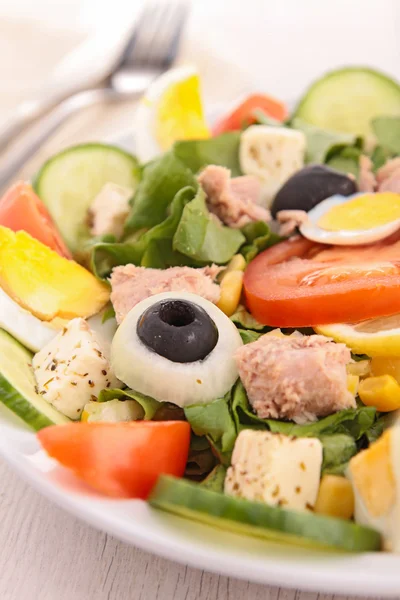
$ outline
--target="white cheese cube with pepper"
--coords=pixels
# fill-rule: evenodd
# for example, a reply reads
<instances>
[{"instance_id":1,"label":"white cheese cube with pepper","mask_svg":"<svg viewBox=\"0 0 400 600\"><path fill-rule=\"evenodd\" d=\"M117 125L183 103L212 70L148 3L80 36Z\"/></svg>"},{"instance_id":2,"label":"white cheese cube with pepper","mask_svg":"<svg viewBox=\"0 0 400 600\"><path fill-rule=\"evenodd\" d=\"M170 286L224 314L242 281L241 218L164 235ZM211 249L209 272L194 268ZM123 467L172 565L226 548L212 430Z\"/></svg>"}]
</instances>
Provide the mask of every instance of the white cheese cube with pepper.
<instances>
[{"instance_id":1,"label":"white cheese cube with pepper","mask_svg":"<svg viewBox=\"0 0 400 600\"><path fill-rule=\"evenodd\" d=\"M321 442L314 438L295 438L276 433L250 430L241 431L236 441L232 457L232 466L228 469L225 481L225 494L256 501L260 501L275 506L302 511L312 510L315 504L319 488L323 451Z\"/></svg>"},{"instance_id":2,"label":"white cheese cube with pepper","mask_svg":"<svg viewBox=\"0 0 400 600\"><path fill-rule=\"evenodd\" d=\"M262 182L262 200L265 205L269 206L278 191L291 176L303 167L306 148L306 138L302 132L283 127L275 127L259 125L252 125L241 134L240 149L239 153L241 170L246 175L256 176Z\"/></svg>"},{"instance_id":3,"label":"white cheese cube with pepper","mask_svg":"<svg viewBox=\"0 0 400 600\"><path fill-rule=\"evenodd\" d=\"M105 388L121 387L120 383L111 371L108 355L110 349L104 347L104 343L99 343L98 338L84 319L76 318L69 322L66 328L61 332L35 355L32 362L38 393L63 414L72 419L79 419L84 406L90 401L96 400L100 391Z\"/></svg>"},{"instance_id":4,"label":"white cheese cube with pepper","mask_svg":"<svg viewBox=\"0 0 400 600\"><path fill-rule=\"evenodd\" d=\"M109 182L105 184L93 201L89 210L89 219L91 223L91 234L97 236L109 234L113 235L118 239L122 236L125 222L130 210L129 201L133 193L133 189Z\"/></svg>"}]
</instances>

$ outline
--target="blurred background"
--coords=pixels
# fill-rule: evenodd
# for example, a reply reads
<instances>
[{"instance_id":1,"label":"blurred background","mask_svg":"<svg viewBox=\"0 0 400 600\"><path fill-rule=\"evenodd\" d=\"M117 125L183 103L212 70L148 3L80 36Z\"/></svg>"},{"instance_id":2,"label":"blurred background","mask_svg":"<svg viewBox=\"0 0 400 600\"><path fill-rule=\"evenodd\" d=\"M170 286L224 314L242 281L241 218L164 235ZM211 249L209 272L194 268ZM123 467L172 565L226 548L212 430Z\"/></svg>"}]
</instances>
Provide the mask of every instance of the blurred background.
<instances>
[{"instance_id":1,"label":"blurred background","mask_svg":"<svg viewBox=\"0 0 400 600\"><path fill-rule=\"evenodd\" d=\"M290 102L294 100L314 78L330 68L350 64L361 64L377 67L400 79L400 0L278 0L192 0L190 15L181 47L179 62L196 62L201 72L205 98L209 105L231 101L237 95L251 88L266 92ZM0 0L0 74L2 78L2 92L0 96L0 121L5 122L17 103L39 93L44 94L82 80L95 82L114 55L144 4L146 0ZM39 163L43 156L68 143L110 136L129 131L134 103L116 106L93 108L72 119L59 131L39 154ZM29 164L27 172L33 169L35 165Z\"/></svg>"}]
</instances>

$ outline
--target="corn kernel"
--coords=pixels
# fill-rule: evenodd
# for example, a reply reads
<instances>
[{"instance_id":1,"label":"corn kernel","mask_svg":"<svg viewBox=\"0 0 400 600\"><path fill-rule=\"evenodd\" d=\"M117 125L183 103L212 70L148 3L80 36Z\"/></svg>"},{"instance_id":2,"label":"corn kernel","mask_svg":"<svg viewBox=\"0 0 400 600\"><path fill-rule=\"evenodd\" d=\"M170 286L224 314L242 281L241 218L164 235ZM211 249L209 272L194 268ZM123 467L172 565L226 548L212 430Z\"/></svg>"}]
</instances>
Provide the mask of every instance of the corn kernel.
<instances>
[{"instance_id":1,"label":"corn kernel","mask_svg":"<svg viewBox=\"0 0 400 600\"><path fill-rule=\"evenodd\" d=\"M317 513L349 520L353 515L354 511L354 495L352 486L350 481L346 478L334 475L324 475L321 481L319 490L314 510Z\"/></svg>"},{"instance_id":2,"label":"corn kernel","mask_svg":"<svg viewBox=\"0 0 400 600\"><path fill-rule=\"evenodd\" d=\"M374 357L371 361L371 373L373 376L388 375L393 376L400 384L400 359L395 357Z\"/></svg>"},{"instance_id":3,"label":"corn kernel","mask_svg":"<svg viewBox=\"0 0 400 600\"><path fill-rule=\"evenodd\" d=\"M361 378L367 376L371 374L371 360L363 360L357 362L349 363L346 368L349 375L356 375Z\"/></svg>"},{"instance_id":4,"label":"corn kernel","mask_svg":"<svg viewBox=\"0 0 400 600\"><path fill-rule=\"evenodd\" d=\"M88 412L84 410L83 410L81 414L81 418L80 420L84 422L87 422L89 418L89 412Z\"/></svg>"},{"instance_id":5,"label":"corn kernel","mask_svg":"<svg viewBox=\"0 0 400 600\"><path fill-rule=\"evenodd\" d=\"M389 412L400 408L400 386L392 375L382 375L375 377L370 377L361 381L359 385L358 393L361 400L366 406L374 406L378 411Z\"/></svg>"},{"instance_id":6,"label":"corn kernel","mask_svg":"<svg viewBox=\"0 0 400 600\"><path fill-rule=\"evenodd\" d=\"M225 272L225 273L233 271L244 271L246 267L246 262L244 258L241 254L235 254L229 263Z\"/></svg>"},{"instance_id":7,"label":"corn kernel","mask_svg":"<svg viewBox=\"0 0 400 600\"><path fill-rule=\"evenodd\" d=\"M220 298L217 304L218 307L229 317L234 314L239 304L242 290L243 280L243 271L236 270L226 273L220 285Z\"/></svg>"},{"instance_id":8,"label":"corn kernel","mask_svg":"<svg viewBox=\"0 0 400 600\"><path fill-rule=\"evenodd\" d=\"M357 394L359 383L360 378L356 375L347 374L347 387L348 391L350 391L353 396L356 396Z\"/></svg>"}]
</instances>

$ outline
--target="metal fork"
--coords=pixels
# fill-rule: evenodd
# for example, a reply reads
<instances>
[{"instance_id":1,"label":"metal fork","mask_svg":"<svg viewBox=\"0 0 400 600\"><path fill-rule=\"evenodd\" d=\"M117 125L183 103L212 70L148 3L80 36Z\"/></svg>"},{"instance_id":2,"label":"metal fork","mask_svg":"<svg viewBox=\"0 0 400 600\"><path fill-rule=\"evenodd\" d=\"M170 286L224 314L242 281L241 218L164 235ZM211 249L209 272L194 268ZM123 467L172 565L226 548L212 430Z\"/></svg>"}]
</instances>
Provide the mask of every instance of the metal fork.
<instances>
[{"instance_id":1,"label":"metal fork","mask_svg":"<svg viewBox=\"0 0 400 600\"><path fill-rule=\"evenodd\" d=\"M145 91L153 79L169 68L175 59L188 12L188 4L184 2L156 2L147 5L119 57L108 76L95 89L86 89L73 94L57 103L56 108L47 101L32 107L31 114L19 115L0 132L0 151L19 133L28 125L39 119L52 108L55 108L43 122L39 130L28 140L6 156L1 162L0 175L0 191L42 145L68 118L82 109L99 103L120 101L134 98Z\"/></svg>"}]
</instances>

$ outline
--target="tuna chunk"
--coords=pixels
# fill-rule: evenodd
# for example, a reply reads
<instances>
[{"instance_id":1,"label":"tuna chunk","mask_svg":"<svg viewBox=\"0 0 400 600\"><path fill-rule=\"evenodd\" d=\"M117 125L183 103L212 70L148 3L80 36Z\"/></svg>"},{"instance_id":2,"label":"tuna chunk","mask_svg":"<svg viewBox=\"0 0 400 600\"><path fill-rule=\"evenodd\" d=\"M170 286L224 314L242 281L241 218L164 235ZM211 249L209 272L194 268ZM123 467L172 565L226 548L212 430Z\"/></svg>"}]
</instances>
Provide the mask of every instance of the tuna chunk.
<instances>
[{"instance_id":1,"label":"tuna chunk","mask_svg":"<svg viewBox=\"0 0 400 600\"><path fill-rule=\"evenodd\" d=\"M113 269L110 280L112 288L111 300L115 310L117 322L121 323L129 311L142 300L156 294L172 291L177 292L183 291L194 293L214 303L218 302L220 295L220 287L213 281L221 270L219 266L213 265L198 269L187 267L174 267L164 270L141 267L130 265L120 266Z\"/></svg>"},{"instance_id":2,"label":"tuna chunk","mask_svg":"<svg viewBox=\"0 0 400 600\"><path fill-rule=\"evenodd\" d=\"M372 162L369 157L361 154L359 162L359 179L358 183L359 191L368 193L376 190L377 186L377 182L375 176L373 172L373 166Z\"/></svg>"},{"instance_id":3,"label":"tuna chunk","mask_svg":"<svg viewBox=\"0 0 400 600\"><path fill-rule=\"evenodd\" d=\"M246 390L251 404L258 416L262 418L290 419L298 423L309 422L343 409L356 407L354 396L347 390L347 380L346 365L351 359L350 350L343 344L337 344L322 336L317 335L297 337L276 337L265 335L255 342L243 346L236 351L235 357L240 377Z\"/></svg>"},{"instance_id":4,"label":"tuna chunk","mask_svg":"<svg viewBox=\"0 0 400 600\"><path fill-rule=\"evenodd\" d=\"M256 177L250 176L246 176L231 178L229 169L219 166L209 165L202 171L198 177L199 182L207 196L207 203L209 210L219 218L224 224L233 228L240 228L252 221L267 221L271 220L270 212L257 204L261 193L261 183Z\"/></svg>"},{"instance_id":5,"label":"tuna chunk","mask_svg":"<svg viewBox=\"0 0 400 600\"><path fill-rule=\"evenodd\" d=\"M278 221L279 225L279 235L284 237L289 236L295 232L299 226L307 222L308 218L307 212L302 210L282 210L277 213L276 217Z\"/></svg>"},{"instance_id":6,"label":"tuna chunk","mask_svg":"<svg viewBox=\"0 0 400 600\"><path fill-rule=\"evenodd\" d=\"M377 171L378 191L383 192L389 192L400 193L400 157L397 157L386 162L386 164Z\"/></svg>"},{"instance_id":7,"label":"tuna chunk","mask_svg":"<svg viewBox=\"0 0 400 600\"><path fill-rule=\"evenodd\" d=\"M400 157L388 160L377 172L376 177L372 170L372 162L368 157L361 155L360 160L359 187L360 192L387 192L400 193Z\"/></svg>"}]
</instances>

